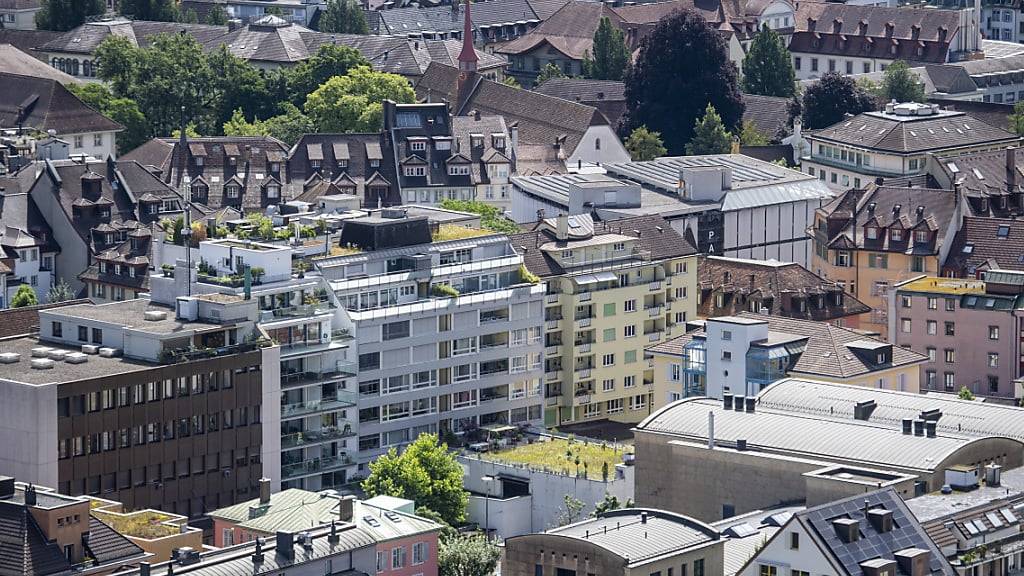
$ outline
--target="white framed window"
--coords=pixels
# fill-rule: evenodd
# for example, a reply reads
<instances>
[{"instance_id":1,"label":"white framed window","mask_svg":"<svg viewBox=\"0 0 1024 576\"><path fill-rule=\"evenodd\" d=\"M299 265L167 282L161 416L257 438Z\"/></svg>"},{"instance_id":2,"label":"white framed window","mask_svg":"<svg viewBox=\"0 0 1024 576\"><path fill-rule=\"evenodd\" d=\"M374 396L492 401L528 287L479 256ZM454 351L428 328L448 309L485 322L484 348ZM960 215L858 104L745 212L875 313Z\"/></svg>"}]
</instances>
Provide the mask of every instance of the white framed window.
<instances>
[{"instance_id":1,"label":"white framed window","mask_svg":"<svg viewBox=\"0 0 1024 576\"><path fill-rule=\"evenodd\" d=\"M636 325L632 324L624 326L624 338L632 338L636 336Z\"/></svg>"},{"instance_id":2,"label":"white framed window","mask_svg":"<svg viewBox=\"0 0 1024 576\"><path fill-rule=\"evenodd\" d=\"M635 387L636 377L635 375L630 375L623 378L623 382L624 388L631 388Z\"/></svg>"},{"instance_id":3,"label":"white framed window","mask_svg":"<svg viewBox=\"0 0 1024 576\"><path fill-rule=\"evenodd\" d=\"M234 545L233 530L232 528L223 528L222 533L223 547L229 547Z\"/></svg>"},{"instance_id":4,"label":"white framed window","mask_svg":"<svg viewBox=\"0 0 1024 576\"><path fill-rule=\"evenodd\" d=\"M80 135L76 135L73 139L73 145L75 149L80 149L84 147L84 137Z\"/></svg>"},{"instance_id":5,"label":"white framed window","mask_svg":"<svg viewBox=\"0 0 1024 576\"><path fill-rule=\"evenodd\" d=\"M418 542L413 544L412 549L412 564L417 565L425 563L428 558L428 552L427 543L423 542Z\"/></svg>"},{"instance_id":6,"label":"white framed window","mask_svg":"<svg viewBox=\"0 0 1024 576\"><path fill-rule=\"evenodd\" d=\"M97 133L93 135L94 147L99 147L103 146L103 140L104 142L103 134L101 133Z\"/></svg>"},{"instance_id":7,"label":"white framed window","mask_svg":"<svg viewBox=\"0 0 1024 576\"><path fill-rule=\"evenodd\" d=\"M624 302L624 312L636 312L636 299L629 299Z\"/></svg>"},{"instance_id":8,"label":"white framed window","mask_svg":"<svg viewBox=\"0 0 1024 576\"><path fill-rule=\"evenodd\" d=\"M402 568L405 566L406 556L405 548L403 546L399 546L392 549L392 559L391 566L393 570Z\"/></svg>"},{"instance_id":9,"label":"white framed window","mask_svg":"<svg viewBox=\"0 0 1024 576\"><path fill-rule=\"evenodd\" d=\"M647 394L641 394L639 395L635 395L630 397L630 409L635 411L640 410L645 408L647 403Z\"/></svg>"},{"instance_id":10,"label":"white framed window","mask_svg":"<svg viewBox=\"0 0 1024 576\"><path fill-rule=\"evenodd\" d=\"M606 401L606 414L610 414L621 413L623 410L623 405L624 403L622 398L619 398Z\"/></svg>"},{"instance_id":11,"label":"white framed window","mask_svg":"<svg viewBox=\"0 0 1024 576\"><path fill-rule=\"evenodd\" d=\"M602 366L606 367L615 365L615 353L610 353L608 354L604 354L602 358Z\"/></svg>"},{"instance_id":12,"label":"white framed window","mask_svg":"<svg viewBox=\"0 0 1024 576\"><path fill-rule=\"evenodd\" d=\"M601 412L599 403L591 403L583 406L583 415L585 419L591 419L600 416Z\"/></svg>"},{"instance_id":13,"label":"white framed window","mask_svg":"<svg viewBox=\"0 0 1024 576\"><path fill-rule=\"evenodd\" d=\"M606 392L613 391L615 387L615 379L604 379L602 382L602 391Z\"/></svg>"}]
</instances>

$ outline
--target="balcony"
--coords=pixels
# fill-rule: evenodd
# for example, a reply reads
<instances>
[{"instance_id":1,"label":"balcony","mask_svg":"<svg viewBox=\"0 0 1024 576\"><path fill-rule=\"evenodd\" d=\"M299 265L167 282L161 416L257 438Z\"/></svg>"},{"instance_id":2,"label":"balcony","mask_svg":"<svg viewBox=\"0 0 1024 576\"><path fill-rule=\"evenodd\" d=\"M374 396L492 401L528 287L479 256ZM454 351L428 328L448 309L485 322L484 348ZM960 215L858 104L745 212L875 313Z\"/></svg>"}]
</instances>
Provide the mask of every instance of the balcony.
<instances>
[{"instance_id":1,"label":"balcony","mask_svg":"<svg viewBox=\"0 0 1024 576\"><path fill-rule=\"evenodd\" d=\"M648 312L649 317L657 317L663 314L663 307L660 305L655 305L645 308Z\"/></svg>"},{"instance_id":2,"label":"balcony","mask_svg":"<svg viewBox=\"0 0 1024 576\"><path fill-rule=\"evenodd\" d=\"M256 342L244 343L214 348L182 348L170 350L166 349L161 352L159 359L161 363L171 363L190 362L198 360L248 352L261 348L269 344L267 341L261 340Z\"/></svg>"},{"instance_id":3,"label":"balcony","mask_svg":"<svg viewBox=\"0 0 1024 576\"><path fill-rule=\"evenodd\" d=\"M282 418L290 418L320 412L352 407L356 405L356 397L355 393L346 391L340 391L334 395L316 400L281 405L281 414Z\"/></svg>"},{"instance_id":4,"label":"balcony","mask_svg":"<svg viewBox=\"0 0 1024 576\"><path fill-rule=\"evenodd\" d=\"M649 290L652 291L656 291L661 289L663 284L659 281L654 281L656 282L651 282L649 285Z\"/></svg>"},{"instance_id":5,"label":"balcony","mask_svg":"<svg viewBox=\"0 0 1024 576\"><path fill-rule=\"evenodd\" d=\"M589 378L591 377L591 368L581 368L576 370L575 369L574 377L578 380Z\"/></svg>"},{"instance_id":6,"label":"balcony","mask_svg":"<svg viewBox=\"0 0 1024 576\"><path fill-rule=\"evenodd\" d=\"M552 357L560 355L561 345L555 345L546 347L544 352L546 357Z\"/></svg>"},{"instance_id":7,"label":"balcony","mask_svg":"<svg viewBox=\"0 0 1024 576\"><path fill-rule=\"evenodd\" d=\"M646 333L650 342L656 342L662 338L662 331L652 331Z\"/></svg>"},{"instance_id":8,"label":"balcony","mask_svg":"<svg viewBox=\"0 0 1024 576\"><path fill-rule=\"evenodd\" d=\"M306 304L274 309L270 311L274 319L303 318L330 313L334 310L334 306L329 302L319 302L315 304Z\"/></svg>"},{"instance_id":9,"label":"balcony","mask_svg":"<svg viewBox=\"0 0 1024 576\"><path fill-rule=\"evenodd\" d=\"M560 294L548 294L545 298L545 302L548 304L554 304L558 303Z\"/></svg>"},{"instance_id":10,"label":"balcony","mask_svg":"<svg viewBox=\"0 0 1024 576\"><path fill-rule=\"evenodd\" d=\"M591 301L592 297L592 293L590 292L583 292L578 294L578 301L581 302L586 302Z\"/></svg>"},{"instance_id":11,"label":"balcony","mask_svg":"<svg viewBox=\"0 0 1024 576\"><path fill-rule=\"evenodd\" d=\"M586 354L591 352L592 343L584 343L576 344L576 350L577 354Z\"/></svg>"},{"instance_id":12,"label":"balcony","mask_svg":"<svg viewBox=\"0 0 1024 576\"><path fill-rule=\"evenodd\" d=\"M545 374L547 380L552 381L560 380L562 376L562 370L554 370L552 371L547 371Z\"/></svg>"},{"instance_id":13,"label":"balcony","mask_svg":"<svg viewBox=\"0 0 1024 576\"><path fill-rule=\"evenodd\" d=\"M307 431L283 435L281 439L281 448L286 449L332 441L346 438L356 435L350 424L346 424L342 427L326 427L316 431Z\"/></svg>"},{"instance_id":14,"label":"balcony","mask_svg":"<svg viewBox=\"0 0 1024 576\"><path fill-rule=\"evenodd\" d=\"M576 320L575 325L576 329L590 327L592 323L592 317L584 317Z\"/></svg>"},{"instance_id":15,"label":"balcony","mask_svg":"<svg viewBox=\"0 0 1024 576\"><path fill-rule=\"evenodd\" d=\"M357 374L357 366L356 362L337 362L331 369L320 371L308 371L285 374L281 374L281 389L317 384L323 382L351 377Z\"/></svg>"},{"instance_id":16,"label":"balcony","mask_svg":"<svg viewBox=\"0 0 1024 576\"><path fill-rule=\"evenodd\" d=\"M560 320L549 320L545 322L546 330L554 330L558 329L560 324Z\"/></svg>"},{"instance_id":17,"label":"balcony","mask_svg":"<svg viewBox=\"0 0 1024 576\"><path fill-rule=\"evenodd\" d=\"M282 466L282 479L285 480L319 473L328 472L356 464L348 455L340 455L338 456L326 456L292 464L287 464Z\"/></svg>"}]
</instances>

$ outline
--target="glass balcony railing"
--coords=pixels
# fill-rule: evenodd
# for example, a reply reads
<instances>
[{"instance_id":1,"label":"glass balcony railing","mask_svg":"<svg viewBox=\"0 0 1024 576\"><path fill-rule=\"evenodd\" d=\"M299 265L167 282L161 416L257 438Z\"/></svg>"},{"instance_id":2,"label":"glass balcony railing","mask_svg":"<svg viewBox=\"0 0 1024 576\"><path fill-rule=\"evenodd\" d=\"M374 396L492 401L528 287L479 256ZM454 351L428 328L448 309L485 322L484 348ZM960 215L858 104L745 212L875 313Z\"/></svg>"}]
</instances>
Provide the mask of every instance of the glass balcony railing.
<instances>
[{"instance_id":1,"label":"glass balcony railing","mask_svg":"<svg viewBox=\"0 0 1024 576\"><path fill-rule=\"evenodd\" d=\"M356 362L336 362L327 369L320 371L310 371L294 372L281 375L281 384L282 388L286 388L311 384L354 376L358 373Z\"/></svg>"},{"instance_id":2,"label":"glass balcony railing","mask_svg":"<svg viewBox=\"0 0 1024 576\"><path fill-rule=\"evenodd\" d=\"M298 463L286 464L282 466L282 479L290 479L298 477L340 469L355 464L354 460L347 455L342 454L337 456L327 456L316 458Z\"/></svg>"},{"instance_id":3,"label":"glass balcony railing","mask_svg":"<svg viewBox=\"0 0 1024 576\"><path fill-rule=\"evenodd\" d=\"M329 302L319 302L314 304L306 304L273 309L272 314L275 319L281 319L303 317L308 317L333 312L334 306Z\"/></svg>"},{"instance_id":4,"label":"glass balcony railing","mask_svg":"<svg viewBox=\"0 0 1024 576\"><path fill-rule=\"evenodd\" d=\"M354 429L349 422L341 426L326 427L319 430L311 431L305 431L283 435L281 439L281 445L282 449L288 449L306 445L314 444L347 438L355 435Z\"/></svg>"},{"instance_id":5,"label":"glass balcony railing","mask_svg":"<svg viewBox=\"0 0 1024 576\"><path fill-rule=\"evenodd\" d=\"M319 412L327 411L352 407L356 405L356 393L348 391L341 391L333 395L319 399L295 403L282 404L281 409L281 414L282 418L286 418Z\"/></svg>"}]
</instances>

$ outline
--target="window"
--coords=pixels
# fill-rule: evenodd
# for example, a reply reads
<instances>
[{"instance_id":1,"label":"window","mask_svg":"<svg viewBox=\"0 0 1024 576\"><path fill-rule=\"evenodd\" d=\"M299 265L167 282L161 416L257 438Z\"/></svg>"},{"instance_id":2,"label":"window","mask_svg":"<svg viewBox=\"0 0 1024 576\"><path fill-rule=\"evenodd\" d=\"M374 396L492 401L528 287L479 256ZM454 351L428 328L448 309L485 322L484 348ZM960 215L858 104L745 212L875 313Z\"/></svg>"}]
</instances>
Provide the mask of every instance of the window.
<instances>
[{"instance_id":1,"label":"window","mask_svg":"<svg viewBox=\"0 0 1024 576\"><path fill-rule=\"evenodd\" d=\"M404 547L400 546L392 549L392 559L391 566L393 570L403 568L405 565L405 557L406 555Z\"/></svg>"},{"instance_id":2,"label":"window","mask_svg":"<svg viewBox=\"0 0 1024 576\"><path fill-rule=\"evenodd\" d=\"M987 356L988 360L988 366L990 367L997 368L999 364L999 354L990 352Z\"/></svg>"},{"instance_id":3,"label":"window","mask_svg":"<svg viewBox=\"0 0 1024 576\"><path fill-rule=\"evenodd\" d=\"M609 400L606 403L606 414L612 414L621 413L623 410L623 405L624 403L622 397L617 399Z\"/></svg>"},{"instance_id":4,"label":"window","mask_svg":"<svg viewBox=\"0 0 1024 576\"><path fill-rule=\"evenodd\" d=\"M946 298L945 301L945 310L948 311L954 311L955 309L956 300L952 298Z\"/></svg>"},{"instance_id":5,"label":"window","mask_svg":"<svg viewBox=\"0 0 1024 576\"><path fill-rule=\"evenodd\" d=\"M409 321L401 321L389 323L382 326L382 339L385 341L409 337L410 333Z\"/></svg>"},{"instance_id":6,"label":"window","mask_svg":"<svg viewBox=\"0 0 1024 576\"><path fill-rule=\"evenodd\" d=\"M92 328L92 343L97 344L102 344L102 329L96 328Z\"/></svg>"},{"instance_id":7,"label":"window","mask_svg":"<svg viewBox=\"0 0 1024 576\"><path fill-rule=\"evenodd\" d=\"M778 567L762 564L759 567L759 576L778 576Z\"/></svg>"},{"instance_id":8,"label":"window","mask_svg":"<svg viewBox=\"0 0 1024 576\"><path fill-rule=\"evenodd\" d=\"M603 342L610 342L616 340L616 332L615 328L609 328L603 330Z\"/></svg>"},{"instance_id":9,"label":"window","mask_svg":"<svg viewBox=\"0 0 1024 576\"><path fill-rule=\"evenodd\" d=\"M52 333L53 337L58 338L62 338L62 323L54 321L52 324Z\"/></svg>"},{"instance_id":10,"label":"window","mask_svg":"<svg viewBox=\"0 0 1024 576\"><path fill-rule=\"evenodd\" d=\"M951 321L945 321L944 324L944 332L946 336L955 336L955 323Z\"/></svg>"},{"instance_id":11,"label":"window","mask_svg":"<svg viewBox=\"0 0 1024 576\"><path fill-rule=\"evenodd\" d=\"M630 409L634 411L644 409L646 406L647 398L647 394L638 394L630 397Z\"/></svg>"},{"instance_id":12,"label":"window","mask_svg":"<svg viewBox=\"0 0 1024 576\"><path fill-rule=\"evenodd\" d=\"M624 302L624 312L636 312L636 299L629 299Z\"/></svg>"},{"instance_id":13,"label":"window","mask_svg":"<svg viewBox=\"0 0 1024 576\"><path fill-rule=\"evenodd\" d=\"M603 316L605 317L614 316L616 312L615 309L615 303L608 303L603 305Z\"/></svg>"},{"instance_id":14,"label":"window","mask_svg":"<svg viewBox=\"0 0 1024 576\"><path fill-rule=\"evenodd\" d=\"M602 358L602 366L606 366L605 367L614 365L615 361L615 356L614 352L609 354L604 354Z\"/></svg>"},{"instance_id":15,"label":"window","mask_svg":"<svg viewBox=\"0 0 1024 576\"><path fill-rule=\"evenodd\" d=\"M912 307L912 300L910 296L906 295L901 295L900 300L901 298L901 307L908 309Z\"/></svg>"},{"instance_id":16,"label":"window","mask_svg":"<svg viewBox=\"0 0 1024 576\"><path fill-rule=\"evenodd\" d=\"M693 568L693 576L705 576L704 563L704 559L699 559L694 561Z\"/></svg>"},{"instance_id":17,"label":"window","mask_svg":"<svg viewBox=\"0 0 1024 576\"><path fill-rule=\"evenodd\" d=\"M730 330L724 330L723 329L721 339L727 341L731 341L732 337L732 334Z\"/></svg>"},{"instance_id":18,"label":"window","mask_svg":"<svg viewBox=\"0 0 1024 576\"><path fill-rule=\"evenodd\" d=\"M811 71L813 72L817 72L819 67L818 66L818 59L816 58L811 58Z\"/></svg>"},{"instance_id":19,"label":"window","mask_svg":"<svg viewBox=\"0 0 1024 576\"><path fill-rule=\"evenodd\" d=\"M636 336L636 325L631 324L624 326L624 338L631 338Z\"/></svg>"},{"instance_id":20,"label":"window","mask_svg":"<svg viewBox=\"0 0 1024 576\"><path fill-rule=\"evenodd\" d=\"M378 551L377 554L377 573L383 572L387 569L386 562L386 557L384 552Z\"/></svg>"},{"instance_id":21,"label":"window","mask_svg":"<svg viewBox=\"0 0 1024 576\"><path fill-rule=\"evenodd\" d=\"M412 564L414 565L423 564L427 559L427 543L423 542L417 542L412 547L412 557L413 555Z\"/></svg>"},{"instance_id":22,"label":"window","mask_svg":"<svg viewBox=\"0 0 1024 576\"><path fill-rule=\"evenodd\" d=\"M933 320L927 320L926 324L927 328L927 335L936 335L937 331L937 322Z\"/></svg>"},{"instance_id":23,"label":"window","mask_svg":"<svg viewBox=\"0 0 1024 576\"><path fill-rule=\"evenodd\" d=\"M927 300L927 308L930 310L936 310L937 308L937 298L933 297L928 297Z\"/></svg>"},{"instance_id":24,"label":"window","mask_svg":"<svg viewBox=\"0 0 1024 576\"><path fill-rule=\"evenodd\" d=\"M944 386L947 391L953 391L955 388L955 374L951 372L944 372Z\"/></svg>"},{"instance_id":25,"label":"window","mask_svg":"<svg viewBox=\"0 0 1024 576\"><path fill-rule=\"evenodd\" d=\"M602 391L606 392L613 391L615 387L615 379L604 379L602 382Z\"/></svg>"},{"instance_id":26,"label":"window","mask_svg":"<svg viewBox=\"0 0 1024 576\"><path fill-rule=\"evenodd\" d=\"M80 149L84 147L84 137L80 135L76 135L73 139L73 144L75 149Z\"/></svg>"},{"instance_id":27,"label":"window","mask_svg":"<svg viewBox=\"0 0 1024 576\"><path fill-rule=\"evenodd\" d=\"M946 363L951 364L955 362L955 349L944 349L944 359Z\"/></svg>"},{"instance_id":28,"label":"window","mask_svg":"<svg viewBox=\"0 0 1024 576\"><path fill-rule=\"evenodd\" d=\"M88 328L84 326L78 326L78 340L82 342L88 342Z\"/></svg>"},{"instance_id":29,"label":"window","mask_svg":"<svg viewBox=\"0 0 1024 576\"><path fill-rule=\"evenodd\" d=\"M623 383L625 388L631 388L635 387L635 379L636 379L635 375L632 375L623 377Z\"/></svg>"},{"instance_id":30,"label":"window","mask_svg":"<svg viewBox=\"0 0 1024 576\"><path fill-rule=\"evenodd\" d=\"M930 362L934 362L936 359L936 348L932 347L927 347L926 350L927 355Z\"/></svg>"},{"instance_id":31,"label":"window","mask_svg":"<svg viewBox=\"0 0 1024 576\"><path fill-rule=\"evenodd\" d=\"M790 548L794 550L799 550L799 532L790 532Z\"/></svg>"},{"instance_id":32,"label":"window","mask_svg":"<svg viewBox=\"0 0 1024 576\"><path fill-rule=\"evenodd\" d=\"M637 352L636 350L628 350L624 352L624 363L629 364L636 362Z\"/></svg>"},{"instance_id":33,"label":"window","mask_svg":"<svg viewBox=\"0 0 1024 576\"><path fill-rule=\"evenodd\" d=\"M988 326L988 338L991 340L999 340L999 326Z\"/></svg>"},{"instance_id":34,"label":"window","mask_svg":"<svg viewBox=\"0 0 1024 576\"><path fill-rule=\"evenodd\" d=\"M911 325L912 323L910 318L901 318L901 331L904 333L911 333Z\"/></svg>"}]
</instances>

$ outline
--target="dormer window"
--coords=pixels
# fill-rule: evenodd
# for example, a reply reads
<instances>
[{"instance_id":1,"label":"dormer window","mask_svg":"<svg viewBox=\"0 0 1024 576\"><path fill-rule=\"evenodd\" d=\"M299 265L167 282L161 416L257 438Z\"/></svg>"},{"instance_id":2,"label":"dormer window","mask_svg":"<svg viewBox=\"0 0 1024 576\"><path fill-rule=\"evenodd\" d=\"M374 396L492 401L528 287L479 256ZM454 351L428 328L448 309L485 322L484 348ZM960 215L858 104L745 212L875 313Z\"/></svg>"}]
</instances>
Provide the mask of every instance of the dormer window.
<instances>
[{"instance_id":1,"label":"dormer window","mask_svg":"<svg viewBox=\"0 0 1024 576\"><path fill-rule=\"evenodd\" d=\"M342 169L344 169L348 167L348 160L346 159L338 159L337 162L337 166Z\"/></svg>"},{"instance_id":2,"label":"dormer window","mask_svg":"<svg viewBox=\"0 0 1024 576\"><path fill-rule=\"evenodd\" d=\"M114 271L115 275L121 275L122 273L122 268L120 264L115 264Z\"/></svg>"},{"instance_id":3,"label":"dormer window","mask_svg":"<svg viewBox=\"0 0 1024 576\"><path fill-rule=\"evenodd\" d=\"M107 271L107 263L103 261L99 261L99 269L100 273L104 273L104 275Z\"/></svg>"},{"instance_id":4,"label":"dormer window","mask_svg":"<svg viewBox=\"0 0 1024 576\"><path fill-rule=\"evenodd\" d=\"M237 158L233 156L229 156L228 159L228 164L232 166L235 166L237 162Z\"/></svg>"},{"instance_id":5,"label":"dormer window","mask_svg":"<svg viewBox=\"0 0 1024 576\"><path fill-rule=\"evenodd\" d=\"M105 234L105 243L108 244L113 244L115 240L115 237L113 233L109 233Z\"/></svg>"},{"instance_id":6,"label":"dormer window","mask_svg":"<svg viewBox=\"0 0 1024 576\"><path fill-rule=\"evenodd\" d=\"M200 156L196 156L195 158L195 162L196 166L200 167L204 166L204 158Z\"/></svg>"},{"instance_id":7,"label":"dormer window","mask_svg":"<svg viewBox=\"0 0 1024 576\"><path fill-rule=\"evenodd\" d=\"M413 177L418 176L420 177L425 176L425 167L421 166L406 166L404 170L404 175L408 177Z\"/></svg>"},{"instance_id":8,"label":"dormer window","mask_svg":"<svg viewBox=\"0 0 1024 576\"><path fill-rule=\"evenodd\" d=\"M159 210L159 204L151 204L147 206L147 213L151 215L153 215L158 214Z\"/></svg>"},{"instance_id":9,"label":"dormer window","mask_svg":"<svg viewBox=\"0 0 1024 576\"><path fill-rule=\"evenodd\" d=\"M903 239L902 229L892 229L890 232L890 239L895 242L902 241Z\"/></svg>"},{"instance_id":10,"label":"dormer window","mask_svg":"<svg viewBox=\"0 0 1024 576\"><path fill-rule=\"evenodd\" d=\"M413 151L426 151L426 141L420 140L413 140L410 144L410 149Z\"/></svg>"},{"instance_id":11,"label":"dormer window","mask_svg":"<svg viewBox=\"0 0 1024 576\"><path fill-rule=\"evenodd\" d=\"M374 168L378 168L380 165L380 160L378 159L370 159L370 166Z\"/></svg>"},{"instance_id":12,"label":"dormer window","mask_svg":"<svg viewBox=\"0 0 1024 576\"><path fill-rule=\"evenodd\" d=\"M280 171L280 163L276 162L272 162L271 164L270 162L270 172L277 173Z\"/></svg>"},{"instance_id":13,"label":"dormer window","mask_svg":"<svg viewBox=\"0 0 1024 576\"><path fill-rule=\"evenodd\" d=\"M110 216L110 209L108 208L101 208L100 211L100 217L103 218L109 218Z\"/></svg>"},{"instance_id":14,"label":"dormer window","mask_svg":"<svg viewBox=\"0 0 1024 576\"><path fill-rule=\"evenodd\" d=\"M129 276L133 278L137 276L136 275L137 272L135 267L130 267L128 268L129 272Z\"/></svg>"},{"instance_id":15,"label":"dormer window","mask_svg":"<svg viewBox=\"0 0 1024 576\"><path fill-rule=\"evenodd\" d=\"M230 185L225 188L227 197L233 199L238 199L240 191L238 185ZM269 195L269 190L268 193Z\"/></svg>"},{"instance_id":16,"label":"dormer window","mask_svg":"<svg viewBox=\"0 0 1024 576\"><path fill-rule=\"evenodd\" d=\"M468 165L449 165L449 175L454 176L465 175L469 175L470 169Z\"/></svg>"},{"instance_id":17,"label":"dormer window","mask_svg":"<svg viewBox=\"0 0 1024 576\"><path fill-rule=\"evenodd\" d=\"M311 168L315 170L319 170L321 167L321 160L317 159L311 159L310 162Z\"/></svg>"},{"instance_id":18,"label":"dormer window","mask_svg":"<svg viewBox=\"0 0 1024 576\"><path fill-rule=\"evenodd\" d=\"M192 195L194 199L205 199L208 190L207 186L201 183L191 184L190 190Z\"/></svg>"},{"instance_id":19,"label":"dormer window","mask_svg":"<svg viewBox=\"0 0 1024 576\"><path fill-rule=\"evenodd\" d=\"M484 139L482 135L471 135L471 146L474 148L482 147Z\"/></svg>"},{"instance_id":20,"label":"dormer window","mask_svg":"<svg viewBox=\"0 0 1024 576\"><path fill-rule=\"evenodd\" d=\"M928 243L930 236L930 232L926 230L919 230L914 232L914 239L915 243Z\"/></svg>"},{"instance_id":21,"label":"dormer window","mask_svg":"<svg viewBox=\"0 0 1024 576\"><path fill-rule=\"evenodd\" d=\"M505 137L503 136L497 135L492 137L492 146L497 149L505 149Z\"/></svg>"},{"instance_id":22,"label":"dormer window","mask_svg":"<svg viewBox=\"0 0 1024 576\"><path fill-rule=\"evenodd\" d=\"M278 198L280 193L280 188L276 185L269 185L266 190L267 198Z\"/></svg>"},{"instance_id":23,"label":"dormer window","mask_svg":"<svg viewBox=\"0 0 1024 576\"><path fill-rule=\"evenodd\" d=\"M865 227L865 237L870 240L876 240L878 237L878 228L873 226Z\"/></svg>"}]
</instances>

